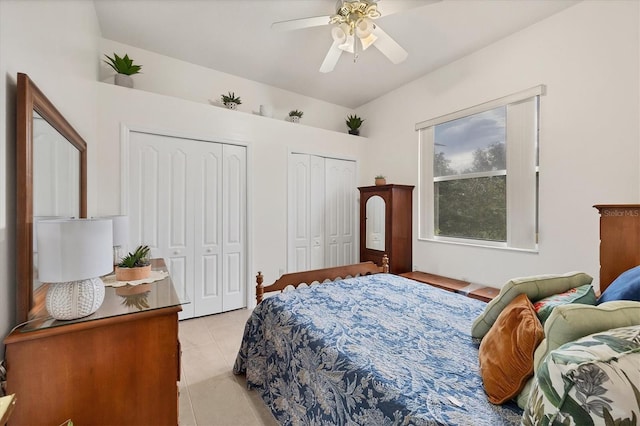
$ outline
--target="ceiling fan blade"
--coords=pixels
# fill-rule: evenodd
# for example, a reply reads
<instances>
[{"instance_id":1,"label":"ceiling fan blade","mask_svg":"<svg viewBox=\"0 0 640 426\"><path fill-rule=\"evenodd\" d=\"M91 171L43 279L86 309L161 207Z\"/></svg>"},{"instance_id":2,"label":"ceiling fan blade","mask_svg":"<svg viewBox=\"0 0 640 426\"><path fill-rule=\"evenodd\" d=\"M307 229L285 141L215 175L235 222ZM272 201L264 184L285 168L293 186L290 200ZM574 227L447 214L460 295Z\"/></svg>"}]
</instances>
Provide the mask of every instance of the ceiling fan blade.
<instances>
[{"instance_id":1,"label":"ceiling fan blade","mask_svg":"<svg viewBox=\"0 0 640 426\"><path fill-rule=\"evenodd\" d=\"M402 47L376 24L372 34L378 38L373 45L385 55L392 63L397 64L403 61L407 58L408 54Z\"/></svg>"},{"instance_id":2,"label":"ceiling fan blade","mask_svg":"<svg viewBox=\"0 0 640 426\"><path fill-rule=\"evenodd\" d=\"M334 41L327 54L319 70L320 72L325 73L331 72L335 67L343 51L339 47L339 41Z\"/></svg>"},{"instance_id":3,"label":"ceiling fan blade","mask_svg":"<svg viewBox=\"0 0 640 426\"><path fill-rule=\"evenodd\" d=\"M321 16L305 18L284 21L276 22L271 25L272 30L279 31L287 31L300 29L319 26L328 25L330 22L330 16L326 15L327 16Z\"/></svg>"}]
</instances>

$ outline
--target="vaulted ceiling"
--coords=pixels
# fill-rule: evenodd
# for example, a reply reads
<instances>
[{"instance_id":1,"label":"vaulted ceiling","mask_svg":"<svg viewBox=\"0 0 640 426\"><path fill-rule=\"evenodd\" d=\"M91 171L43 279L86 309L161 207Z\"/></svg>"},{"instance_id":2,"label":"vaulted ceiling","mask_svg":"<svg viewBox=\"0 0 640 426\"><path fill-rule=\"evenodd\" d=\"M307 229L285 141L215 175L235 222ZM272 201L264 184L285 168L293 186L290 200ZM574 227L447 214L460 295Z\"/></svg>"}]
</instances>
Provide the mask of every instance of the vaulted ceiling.
<instances>
[{"instance_id":1,"label":"vaulted ceiling","mask_svg":"<svg viewBox=\"0 0 640 426\"><path fill-rule=\"evenodd\" d=\"M336 9L336 0L94 0L102 34L105 38L347 107L355 108L413 80L575 4L576 0L379 0L378 6L382 16L375 22L408 52L408 59L395 66L375 47L362 52L355 63L352 54L343 53L333 72L321 74L318 70L333 41L329 25L283 32L271 30L272 22L334 14Z\"/></svg>"}]
</instances>

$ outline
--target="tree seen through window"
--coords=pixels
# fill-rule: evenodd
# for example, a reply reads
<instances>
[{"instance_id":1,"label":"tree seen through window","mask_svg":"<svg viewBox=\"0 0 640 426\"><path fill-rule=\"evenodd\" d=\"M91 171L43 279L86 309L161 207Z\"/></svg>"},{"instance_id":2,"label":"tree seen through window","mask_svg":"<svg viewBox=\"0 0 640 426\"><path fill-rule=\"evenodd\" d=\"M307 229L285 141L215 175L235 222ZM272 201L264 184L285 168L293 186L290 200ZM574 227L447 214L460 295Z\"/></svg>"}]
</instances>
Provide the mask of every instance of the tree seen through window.
<instances>
[{"instance_id":1,"label":"tree seen through window","mask_svg":"<svg viewBox=\"0 0 640 426\"><path fill-rule=\"evenodd\" d=\"M505 129L506 113L505 106L458 119L435 126L434 151L434 183L435 221L434 235L496 241L507 241L506 182L506 133Z\"/></svg>"}]
</instances>

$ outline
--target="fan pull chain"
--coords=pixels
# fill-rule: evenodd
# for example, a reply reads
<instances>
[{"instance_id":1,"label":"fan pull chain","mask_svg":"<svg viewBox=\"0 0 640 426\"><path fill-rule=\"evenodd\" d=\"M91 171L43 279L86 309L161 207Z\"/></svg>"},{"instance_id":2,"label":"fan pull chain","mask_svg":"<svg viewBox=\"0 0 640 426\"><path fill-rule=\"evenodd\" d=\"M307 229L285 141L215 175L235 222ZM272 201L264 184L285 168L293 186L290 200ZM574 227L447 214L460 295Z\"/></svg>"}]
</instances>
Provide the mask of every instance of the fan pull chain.
<instances>
[{"instance_id":1,"label":"fan pull chain","mask_svg":"<svg viewBox=\"0 0 640 426\"><path fill-rule=\"evenodd\" d=\"M357 47L358 45L357 43L358 37L355 37L354 35L353 40L354 38L353 44L354 42L354 55L353 59L354 65L357 61L358 57Z\"/></svg>"}]
</instances>

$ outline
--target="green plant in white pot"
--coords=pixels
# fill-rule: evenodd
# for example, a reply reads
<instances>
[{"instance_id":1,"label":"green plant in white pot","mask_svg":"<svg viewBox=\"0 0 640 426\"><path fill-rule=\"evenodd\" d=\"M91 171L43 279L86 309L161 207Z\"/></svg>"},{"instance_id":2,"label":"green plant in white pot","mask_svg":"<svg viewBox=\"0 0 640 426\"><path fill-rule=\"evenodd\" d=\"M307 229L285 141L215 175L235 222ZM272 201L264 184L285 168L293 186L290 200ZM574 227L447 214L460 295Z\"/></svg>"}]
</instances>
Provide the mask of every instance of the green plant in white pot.
<instances>
[{"instance_id":1,"label":"green plant in white pot","mask_svg":"<svg viewBox=\"0 0 640 426\"><path fill-rule=\"evenodd\" d=\"M235 92L228 92L228 94L226 95L221 95L221 98L224 105L229 109L236 110L238 105L242 104L240 97L235 96Z\"/></svg>"},{"instance_id":2,"label":"green plant in white pot","mask_svg":"<svg viewBox=\"0 0 640 426\"><path fill-rule=\"evenodd\" d=\"M289 112L289 117L291 122L298 123L300 119L303 116L303 112L298 110L293 110Z\"/></svg>"},{"instance_id":3,"label":"green plant in white pot","mask_svg":"<svg viewBox=\"0 0 640 426\"><path fill-rule=\"evenodd\" d=\"M130 76L141 72L142 65L134 65L132 58L131 60L126 53L123 58L114 53L113 58L105 54L108 60L103 61L116 71L116 73L114 81L116 85L132 88L133 86L133 80Z\"/></svg>"},{"instance_id":4,"label":"green plant in white pot","mask_svg":"<svg viewBox=\"0 0 640 426\"><path fill-rule=\"evenodd\" d=\"M346 120L346 123L349 129L348 133L354 135L359 135L359 129L365 120L361 118L354 114L353 115L349 115Z\"/></svg>"}]
</instances>

